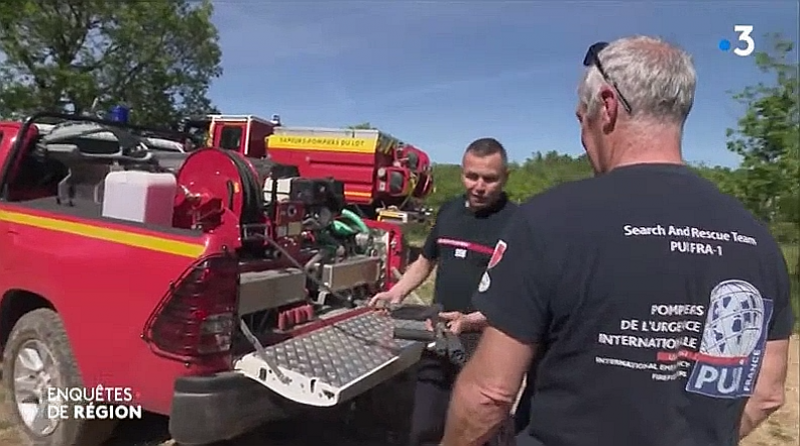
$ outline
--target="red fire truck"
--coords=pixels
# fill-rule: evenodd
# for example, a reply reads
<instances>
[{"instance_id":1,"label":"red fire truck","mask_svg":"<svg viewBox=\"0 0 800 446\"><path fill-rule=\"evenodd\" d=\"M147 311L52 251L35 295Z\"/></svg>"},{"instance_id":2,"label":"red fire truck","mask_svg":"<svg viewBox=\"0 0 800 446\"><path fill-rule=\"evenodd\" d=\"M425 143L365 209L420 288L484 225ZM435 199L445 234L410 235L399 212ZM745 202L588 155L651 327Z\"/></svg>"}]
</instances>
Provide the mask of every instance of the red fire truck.
<instances>
[{"instance_id":1,"label":"red fire truck","mask_svg":"<svg viewBox=\"0 0 800 446\"><path fill-rule=\"evenodd\" d=\"M366 218L401 223L427 220L431 212L423 206L423 201L434 189L430 158L425 152L382 131L371 129L337 129L310 127L287 127L282 125L277 115L268 120L252 115L210 115L204 118L191 121L191 125L208 133L207 145L241 153L250 158L268 157L273 161L297 166L301 175L309 177L332 177L344 183L346 203L358 209Z\"/></svg>"}]
</instances>

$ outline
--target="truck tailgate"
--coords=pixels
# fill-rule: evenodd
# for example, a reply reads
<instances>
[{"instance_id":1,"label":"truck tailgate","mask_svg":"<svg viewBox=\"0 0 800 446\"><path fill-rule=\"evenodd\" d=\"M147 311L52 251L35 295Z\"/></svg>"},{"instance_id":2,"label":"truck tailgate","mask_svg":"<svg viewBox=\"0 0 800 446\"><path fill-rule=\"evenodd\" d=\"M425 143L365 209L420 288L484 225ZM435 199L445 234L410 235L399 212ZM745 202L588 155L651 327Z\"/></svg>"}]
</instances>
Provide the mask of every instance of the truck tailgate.
<instances>
[{"instance_id":1,"label":"truck tailgate","mask_svg":"<svg viewBox=\"0 0 800 446\"><path fill-rule=\"evenodd\" d=\"M348 311L313 330L276 344L259 349L242 357L235 362L234 367L238 372L260 383L281 396L301 404L322 407L335 406L364 392L412 366L419 360L424 344L418 342L393 339L393 328L401 322L368 309L359 309Z\"/></svg>"}]
</instances>

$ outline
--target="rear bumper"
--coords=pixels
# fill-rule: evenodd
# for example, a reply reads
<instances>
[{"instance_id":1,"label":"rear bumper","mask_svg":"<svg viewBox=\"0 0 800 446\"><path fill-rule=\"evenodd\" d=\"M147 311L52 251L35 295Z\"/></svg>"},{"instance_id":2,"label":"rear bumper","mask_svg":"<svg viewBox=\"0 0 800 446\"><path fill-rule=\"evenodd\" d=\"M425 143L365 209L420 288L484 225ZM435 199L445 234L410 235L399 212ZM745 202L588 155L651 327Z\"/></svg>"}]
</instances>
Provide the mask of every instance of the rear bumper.
<instances>
[{"instance_id":1,"label":"rear bumper","mask_svg":"<svg viewBox=\"0 0 800 446\"><path fill-rule=\"evenodd\" d=\"M169 423L170 434L177 443L184 445L203 445L231 439L254 429L267 422L283 419L291 415L291 408L287 401L267 389L262 385L238 373L232 372L226 372L210 376L178 378L175 383L173 400Z\"/></svg>"}]
</instances>

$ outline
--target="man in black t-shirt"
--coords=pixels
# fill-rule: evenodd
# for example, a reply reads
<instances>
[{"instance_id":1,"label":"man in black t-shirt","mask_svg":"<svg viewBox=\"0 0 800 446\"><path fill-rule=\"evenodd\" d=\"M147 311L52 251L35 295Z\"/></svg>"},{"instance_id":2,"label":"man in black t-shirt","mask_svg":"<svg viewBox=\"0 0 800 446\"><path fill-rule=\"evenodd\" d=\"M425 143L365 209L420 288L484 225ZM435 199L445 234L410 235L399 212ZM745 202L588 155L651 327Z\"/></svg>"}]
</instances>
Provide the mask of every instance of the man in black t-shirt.
<instances>
[{"instance_id":1,"label":"man in black t-shirt","mask_svg":"<svg viewBox=\"0 0 800 446\"><path fill-rule=\"evenodd\" d=\"M425 280L436 266L434 302L443 305L444 312L441 316L449 321L449 330L460 335L467 351L473 350L486 319L472 305L471 296L478 289L481 277L487 266L502 229L518 205L509 201L503 190L508 175L507 154L499 142L491 138L483 138L475 141L466 149L462 164L462 179L466 193L442 205L437 215L435 224L427 238L419 258L410 265L400 281L387 292L380 293L371 299L370 304L380 302L399 303ZM425 353L418 368L414 407L411 421L410 446L437 445L443 436L445 416L458 369L444 358Z\"/></svg>"},{"instance_id":2,"label":"man in black t-shirt","mask_svg":"<svg viewBox=\"0 0 800 446\"><path fill-rule=\"evenodd\" d=\"M693 103L696 78L691 58L681 50L654 38L638 37L592 46L584 63L588 69L579 89L581 138L596 174L595 178L564 184L523 203L502 235L473 302L489 322L473 358L460 375L450 407L443 446L480 445L504 417L534 356L540 361L531 400L529 425L517 438L518 446L734 446L783 403L789 340L793 323L787 267L779 247L766 229L739 203L683 165L680 145L683 126Z\"/></svg>"}]
</instances>

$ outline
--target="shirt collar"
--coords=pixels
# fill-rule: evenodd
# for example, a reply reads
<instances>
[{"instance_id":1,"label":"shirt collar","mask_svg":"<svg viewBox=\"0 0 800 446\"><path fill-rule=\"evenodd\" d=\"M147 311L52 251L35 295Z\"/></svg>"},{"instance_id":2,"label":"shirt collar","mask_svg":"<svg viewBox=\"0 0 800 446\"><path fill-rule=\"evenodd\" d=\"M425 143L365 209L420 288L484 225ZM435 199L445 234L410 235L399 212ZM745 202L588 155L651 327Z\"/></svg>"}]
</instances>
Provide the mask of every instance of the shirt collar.
<instances>
[{"instance_id":1,"label":"shirt collar","mask_svg":"<svg viewBox=\"0 0 800 446\"><path fill-rule=\"evenodd\" d=\"M463 194L462 196L464 204L464 210L469 213L479 217L483 216L487 216L497 212L504 208L508 201L508 197L506 192L502 192L499 198L495 203L488 207L480 209L474 211L470 209L468 200L466 194Z\"/></svg>"}]
</instances>

